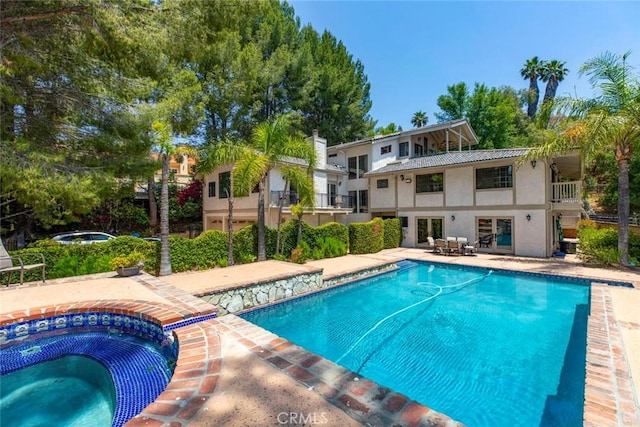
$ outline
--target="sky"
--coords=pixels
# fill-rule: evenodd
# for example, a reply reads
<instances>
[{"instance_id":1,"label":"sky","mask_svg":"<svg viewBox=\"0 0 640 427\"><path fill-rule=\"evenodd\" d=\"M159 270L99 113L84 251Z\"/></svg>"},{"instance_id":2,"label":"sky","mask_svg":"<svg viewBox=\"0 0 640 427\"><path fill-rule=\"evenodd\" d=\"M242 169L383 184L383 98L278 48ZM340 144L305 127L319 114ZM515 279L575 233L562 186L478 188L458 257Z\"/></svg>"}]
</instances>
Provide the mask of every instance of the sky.
<instances>
[{"instance_id":1,"label":"sky","mask_svg":"<svg viewBox=\"0 0 640 427\"><path fill-rule=\"evenodd\" d=\"M537 56L541 59L565 61L570 74L559 84L557 96L591 97L594 93L586 76L579 77L578 70L584 62L606 51L620 54L633 51L627 62L640 74L640 1L566 2L478 1L469 2L449 1L350 1L289 0L303 25L310 23L316 31L322 32L326 29L343 42L353 59L361 61L371 86L370 97L373 104L370 114L380 127L393 122L406 130L412 128L410 120L416 111L427 112L430 125L436 122L434 113L440 111L436 103L437 97L446 93L447 86L464 81L471 89L476 81L491 87L510 86L516 89L526 89L529 83L520 76L520 70L527 59ZM544 83L539 82L540 92L544 93Z\"/></svg>"}]
</instances>

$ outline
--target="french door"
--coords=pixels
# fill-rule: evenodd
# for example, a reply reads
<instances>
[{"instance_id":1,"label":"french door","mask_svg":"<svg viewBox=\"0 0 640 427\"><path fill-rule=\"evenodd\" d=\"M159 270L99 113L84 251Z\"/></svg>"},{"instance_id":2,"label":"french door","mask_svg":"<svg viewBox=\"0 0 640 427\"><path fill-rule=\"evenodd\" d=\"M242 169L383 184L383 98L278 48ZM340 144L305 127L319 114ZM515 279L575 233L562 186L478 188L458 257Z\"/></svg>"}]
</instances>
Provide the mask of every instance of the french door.
<instances>
[{"instance_id":1,"label":"french door","mask_svg":"<svg viewBox=\"0 0 640 427\"><path fill-rule=\"evenodd\" d=\"M486 252L509 253L513 253L514 249L513 244L513 219L506 217L479 217L476 223L476 234L479 241L479 250Z\"/></svg>"},{"instance_id":2,"label":"french door","mask_svg":"<svg viewBox=\"0 0 640 427\"><path fill-rule=\"evenodd\" d=\"M429 245L428 237L432 237L434 240L437 239L443 238L443 217L433 217L429 218L416 218L417 234L417 246L425 246Z\"/></svg>"}]
</instances>

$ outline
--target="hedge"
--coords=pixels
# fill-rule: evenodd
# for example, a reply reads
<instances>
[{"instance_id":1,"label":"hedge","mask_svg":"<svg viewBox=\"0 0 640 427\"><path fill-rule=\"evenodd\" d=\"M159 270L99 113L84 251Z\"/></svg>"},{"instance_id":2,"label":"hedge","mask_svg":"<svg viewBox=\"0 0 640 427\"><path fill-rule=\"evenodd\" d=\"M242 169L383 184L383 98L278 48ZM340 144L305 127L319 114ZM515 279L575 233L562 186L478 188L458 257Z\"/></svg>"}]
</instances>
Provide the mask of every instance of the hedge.
<instances>
[{"instance_id":1,"label":"hedge","mask_svg":"<svg viewBox=\"0 0 640 427\"><path fill-rule=\"evenodd\" d=\"M402 229L401 220L398 218L391 218L383 220L384 228L384 249L396 248L400 246L402 242Z\"/></svg>"},{"instance_id":2,"label":"hedge","mask_svg":"<svg viewBox=\"0 0 640 427\"><path fill-rule=\"evenodd\" d=\"M594 228L586 224L581 224L578 230L579 244L582 258L587 262L595 264L602 264L607 265L619 263L620 259L620 254L617 249L618 239L618 233L616 229L610 228ZM638 260L640 260L640 237L634 233L629 233L629 261L638 266Z\"/></svg>"},{"instance_id":3,"label":"hedge","mask_svg":"<svg viewBox=\"0 0 640 427\"><path fill-rule=\"evenodd\" d=\"M376 253L380 251L384 248L384 221L380 218L375 218L367 223L351 223L349 226L349 249L351 254L355 254Z\"/></svg>"}]
</instances>

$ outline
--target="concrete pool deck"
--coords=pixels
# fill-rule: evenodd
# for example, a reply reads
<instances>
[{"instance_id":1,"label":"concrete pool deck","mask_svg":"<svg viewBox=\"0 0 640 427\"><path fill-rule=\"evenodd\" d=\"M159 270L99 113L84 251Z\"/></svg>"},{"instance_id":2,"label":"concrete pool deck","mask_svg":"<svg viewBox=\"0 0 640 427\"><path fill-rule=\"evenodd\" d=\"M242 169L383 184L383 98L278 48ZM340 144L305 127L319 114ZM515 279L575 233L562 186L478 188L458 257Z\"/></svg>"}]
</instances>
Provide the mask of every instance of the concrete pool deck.
<instances>
[{"instance_id":1,"label":"concrete pool deck","mask_svg":"<svg viewBox=\"0 0 640 427\"><path fill-rule=\"evenodd\" d=\"M191 296L204 289L232 287L271 277L280 277L321 269L325 279L374 267L406 258L447 263L590 278L595 282L613 280L633 283L636 289L612 286L601 287L604 300L608 294L607 331L619 335L620 346L609 350L627 355L624 367L616 358L604 367L627 376L631 386L625 387L618 385L617 394L622 395L635 388L636 394L621 404L610 401L606 388L586 412L595 413L592 423L585 421L585 425L640 425L637 394L640 389L640 273L585 267L571 256L564 259L533 259L481 254L477 256L440 256L421 249L399 248L366 255L350 255L340 258L309 262L302 265L274 261L196 272L182 273L160 278L144 275L133 278L119 278L110 273L80 278L53 280L44 285L32 284L27 286L5 288L0 291L0 314L19 312L29 308L95 300L122 300L166 304L193 310L203 310L205 303ZM171 411L164 405L155 413L148 413L131 421L130 425L185 425L194 426L217 425L299 425L312 423L330 425L386 425L390 421L403 425L419 425L427 420L423 407L414 406L405 398L384 395L378 403L383 412L369 411L375 387L364 381L360 384L348 375L341 377L345 391L309 385L313 380L308 375L326 375L336 369L310 354L262 332L233 314L206 322L209 333L215 336L221 361L217 373L206 372L216 381L204 398L190 407L190 411ZM369 404L365 412L362 406L358 415L358 404Z\"/></svg>"}]
</instances>

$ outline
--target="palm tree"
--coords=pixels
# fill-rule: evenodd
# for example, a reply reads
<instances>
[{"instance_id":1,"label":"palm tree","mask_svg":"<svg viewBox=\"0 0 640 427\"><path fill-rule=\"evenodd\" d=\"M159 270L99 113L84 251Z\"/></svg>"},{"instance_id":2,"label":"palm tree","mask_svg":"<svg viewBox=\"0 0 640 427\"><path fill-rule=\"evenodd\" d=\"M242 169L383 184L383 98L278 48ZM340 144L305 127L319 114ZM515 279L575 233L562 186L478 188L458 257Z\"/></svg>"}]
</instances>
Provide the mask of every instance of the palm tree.
<instances>
[{"instance_id":1,"label":"palm tree","mask_svg":"<svg viewBox=\"0 0 640 427\"><path fill-rule=\"evenodd\" d=\"M238 187L247 192L257 184L259 189L258 212L258 261L264 261L266 257L265 236L265 218L264 193L269 172L288 158L295 158L303 160L311 170L315 165L316 155L314 146L303 138L289 134L290 115L278 115L274 119L259 124L254 130L250 144L252 150L236 163L234 170L235 177L238 181Z\"/></svg>"},{"instance_id":2,"label":"palm tree","mask_svg":"<svg viewBox=\"0 0 640 427\"><path fill-rule=\"evenodd\" d=\"M248 152L248 147L244 144L239 143L229 140L224 141L208 145L203 148L200 155L200 160L197 167L199 173L210 173L220 166L234 164ZM228 254L227 265L231 266L235 264L233 253L233 228L234 190L235 183L233 169L230 174L230 180L229 187L225 189L219 188L220 192L225 191L228 203Z\"/></svg>"},{"instance_id":3,"label":"palm tree","mask_svg":"<svg viewBox=\"0 0 640 427\"><path fill-rule=\"evenodd\" d=\"M552 60L543 64L541 77L542 81L548 83L546 84L545 93L543 99L543 103L547 102L555 98L558 85L565 78L569 71L565 66L565 63L557 60Z\"/></svg>"},{"instance_id":4,"label":"palm tree","mask_svg":"<svg viewBox=\"0 0 640 427\"><path fill-rule=\"evenodd\" d=\"M160 261L159 276L164 276L172 274L172 270L170 258L169 235L169 207L168 184L170 160L171 156L191 155L195 156L196 154L193 148L186 146L174 146L171 141L172 137L172 130L169 124L159 120L155 120L152 125L153 134L159 153L162 164L161 184L160 229L161 246L160 251Z\"/></svg>"},{"instance_id":5,"label":"palm tree","mask_svg":"<svg viewBox=\"0 0 640 427\"><path fill-rule=\"evenodd\" d=\"M523 67L520 71L521 75L524 79L529 79L530 84L527 96L527 106L528 104L527 113L532 120L535 117L539 100L539 95L538 80L541 76L543 68L546 64L536 56L526 61Z\"/></svg>"},{"instance_id":6,"label":"palm tree","mask_svg":"<svg viewBox=\"0 0 640 427\"><path fill-rule=\"evenodd\" d=\"M629 265L628 245L630 206L629 181L629 162L632 157L634 147L640 140L640 77L632 75L632 69L626 63L629 52L622 55L606 52L599 56L589 60L580 68L580 75L588 75L590 84L599 92L594 99L569 99L562 103L570 111L572 120L568 121L567 127L557 137L550 140L530 152L528 158L544 157L578 148L586 158L593 158L596 154L613 150L618 166L618 248L621 264Z\"/></svg>"},{"instance_id":7,"label":"palm tree","mask_svg":"<svg viewBox=\"0 0 640 427\"><path fill-rule=\"evenodd\" d=\"M427 125L428 121L428 117L426 113L422 111L417 111L419 112L414 113L413 118L412 116L411 122L414 127L422 127Z\"/></svg>"}]
</instances>

